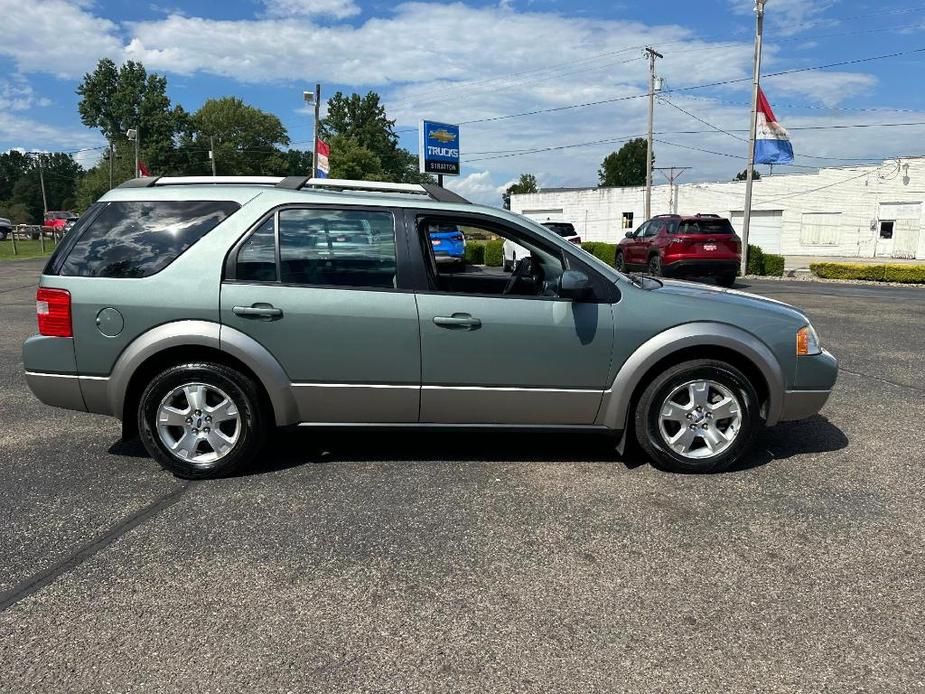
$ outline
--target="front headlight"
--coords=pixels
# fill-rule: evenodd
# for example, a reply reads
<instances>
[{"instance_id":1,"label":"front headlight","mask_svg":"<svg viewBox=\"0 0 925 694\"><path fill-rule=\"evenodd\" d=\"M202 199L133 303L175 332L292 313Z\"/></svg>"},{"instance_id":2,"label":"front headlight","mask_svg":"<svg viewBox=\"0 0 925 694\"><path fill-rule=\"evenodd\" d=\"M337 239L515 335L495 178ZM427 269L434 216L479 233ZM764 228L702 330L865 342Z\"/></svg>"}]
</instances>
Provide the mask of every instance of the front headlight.
<instances>
[{"instance_id":1,"label":"front headlight","mask_svg":"<svg viewBox=\"0 0 925 694\"><path fill-rule=\"evenodd\" d=\"M821 353L821 349L818 336L812 325L807 325L798 330L796 336L796 354L799 356L817 355Z\"/></svg>"}]
</instances>

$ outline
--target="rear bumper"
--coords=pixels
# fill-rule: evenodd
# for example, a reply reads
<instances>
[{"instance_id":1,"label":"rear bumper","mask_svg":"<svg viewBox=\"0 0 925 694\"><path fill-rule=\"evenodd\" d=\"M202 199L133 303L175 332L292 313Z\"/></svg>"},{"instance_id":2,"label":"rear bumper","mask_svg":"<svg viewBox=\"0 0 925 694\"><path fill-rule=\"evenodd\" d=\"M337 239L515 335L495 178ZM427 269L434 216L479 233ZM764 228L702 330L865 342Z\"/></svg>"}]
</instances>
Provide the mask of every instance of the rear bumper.
<instances>
[{"instance_id":1,"label":"rear bumper","mask_svg":"<svg viewBox=\"0 0 925 694\"><path fill-rule=\"evenodd\" d=\"M662 273L667 276L688 275L708 275L737 274L740 266L740 261L733 258L721 259L698 258L694 259L679 260L662 264Z\"/></svg>"}]
</instances>

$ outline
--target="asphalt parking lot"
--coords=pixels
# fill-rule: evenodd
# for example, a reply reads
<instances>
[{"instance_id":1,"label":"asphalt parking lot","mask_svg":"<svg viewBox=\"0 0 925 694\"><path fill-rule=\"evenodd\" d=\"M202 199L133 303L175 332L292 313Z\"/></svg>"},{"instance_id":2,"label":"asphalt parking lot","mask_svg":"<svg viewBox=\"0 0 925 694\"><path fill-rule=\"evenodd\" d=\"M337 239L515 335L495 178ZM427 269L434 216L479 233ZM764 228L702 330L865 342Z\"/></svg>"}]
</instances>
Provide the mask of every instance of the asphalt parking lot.
<instances>
[{"instance_id":1,"label":"asphalt parking lot","mask_svg":"<svg viewBox=\"0 0 925 694\"><path fill-rule=\"evenodd\" d=\"M0 263L0 633L0 690L7 692L251 691L384 692L428 691L571 692L608 691L718 692L925 691L925 290L768 280L740 287L805 309L843 366L835 393L819 417L766 430L748 461L734 472L710 477L664 474L635 459L616 460L605 441L561 435L316 435L303 431L279 434L261 466L245 477L189 484L168 476L134 444L121 443L115 420L44 407L28 393L21 373L20 344L33 330L38 261Z\"/></svg>"}]
</instances>

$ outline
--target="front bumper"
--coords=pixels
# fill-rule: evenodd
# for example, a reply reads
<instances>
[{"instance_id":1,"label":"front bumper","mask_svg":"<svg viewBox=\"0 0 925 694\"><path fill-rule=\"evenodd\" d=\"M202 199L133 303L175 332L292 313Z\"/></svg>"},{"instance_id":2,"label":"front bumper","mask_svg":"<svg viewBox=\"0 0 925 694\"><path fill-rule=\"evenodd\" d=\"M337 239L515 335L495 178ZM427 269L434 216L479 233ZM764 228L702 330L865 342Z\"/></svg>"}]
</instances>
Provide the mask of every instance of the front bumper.
<instances>
[{"instance_id":1,"label":"front bumper","mask_svg":"<svg viewBox=\"0 0 925 694\"><path fill-rule=\"evenodd\" d=\"M831 390L790 390L784 392L782 412L779 421L790 421L804 419L815 415L822 409L831 394Z\"/></svg>"},{"instance_id":2,"label":"front bumper","mask_svg":"<svg viewBox=\"0 0 925 694\"><path fill-rule=\"evenodd\" d=\"M838 369L837 359L824 349L819 355L798 357L794 389L784 391L782 410L778 421L792 421L810 417L818 413L828 400L837 379Z\"/></svg>"}]
</instances>

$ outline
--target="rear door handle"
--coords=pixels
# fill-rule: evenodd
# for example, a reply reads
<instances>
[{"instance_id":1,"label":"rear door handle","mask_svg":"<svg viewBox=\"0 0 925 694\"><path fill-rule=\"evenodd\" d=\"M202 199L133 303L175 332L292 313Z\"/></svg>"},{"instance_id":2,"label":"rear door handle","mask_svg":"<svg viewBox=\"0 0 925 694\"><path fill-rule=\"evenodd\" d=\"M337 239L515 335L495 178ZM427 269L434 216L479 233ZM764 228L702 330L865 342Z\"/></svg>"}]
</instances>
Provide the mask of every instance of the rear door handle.
<instances>
[{"instance_id":1,"label":"rear door handle","mask_svg":"<svg viewBox=\"0 0 925 694\"><path fill-rule=\"evenodd\" d=\"M436 326L451 329L458 329L473 330L481 327L481 323L480 319L472 317L469 313L455 313L450 316L435 316L432 321Z\"/></svg>"},{"instance_id":2,"label":"rear door handle","mask_svg":"<svg viewBox=\"0 0 925 694\"><path fill-rule=\"evenodd\" d=\"M256 303L250 306L234 306L232 310L235 315L250 318L256 318L266 320L274 320L283 316L283 310L269 304L263 303Z\"/></svg>"}]
</instances>

